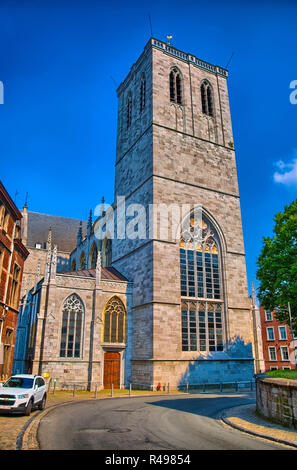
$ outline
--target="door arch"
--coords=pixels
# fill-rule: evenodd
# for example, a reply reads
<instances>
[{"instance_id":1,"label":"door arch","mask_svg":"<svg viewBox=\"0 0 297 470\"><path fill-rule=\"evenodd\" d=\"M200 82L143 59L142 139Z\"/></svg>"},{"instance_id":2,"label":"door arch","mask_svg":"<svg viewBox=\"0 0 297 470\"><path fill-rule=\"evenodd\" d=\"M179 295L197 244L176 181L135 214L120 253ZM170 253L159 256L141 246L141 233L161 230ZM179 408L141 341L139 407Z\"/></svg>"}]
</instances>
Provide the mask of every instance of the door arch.
<instances>
[{"instance_id":1,"label":"door arch","mask_svg":"<svg viewBox=\"0 0 297 470\"><path fill-rule=\"evenodd\" d=\"M108 351L110 352L105 352L104 357L104 379L103 381L104 389L111 389L113 383L113 387L119 389L120 387L120 367L121 357L119 352L114 352Z\"/></svg>"}]
</instances>

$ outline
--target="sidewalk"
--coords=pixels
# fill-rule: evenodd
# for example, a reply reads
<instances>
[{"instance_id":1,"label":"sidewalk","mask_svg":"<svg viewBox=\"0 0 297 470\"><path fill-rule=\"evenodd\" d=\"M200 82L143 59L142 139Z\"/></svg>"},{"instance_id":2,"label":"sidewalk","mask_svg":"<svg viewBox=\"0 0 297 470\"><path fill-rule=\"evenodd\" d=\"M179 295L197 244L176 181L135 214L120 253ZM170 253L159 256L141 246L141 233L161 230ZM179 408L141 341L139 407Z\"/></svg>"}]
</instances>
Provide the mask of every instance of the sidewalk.
<instances>
[{"instance_id":1,"label":"sidewalk","mask_svg":"<svg viewBox=\"0 0 297 470\"><path fill-rule=\"evenodd\" d=\"M239 430L256 436L261 437L275 441L279 443L286 444L295 447L297 450L297 429L295 432L293 429L284 427L280 425L273 423L261 417L256 414L256 404L249 404L241 406L234 407L224 411L221 418L225 424L229 425Z\"/></svg>"}]
</instances>

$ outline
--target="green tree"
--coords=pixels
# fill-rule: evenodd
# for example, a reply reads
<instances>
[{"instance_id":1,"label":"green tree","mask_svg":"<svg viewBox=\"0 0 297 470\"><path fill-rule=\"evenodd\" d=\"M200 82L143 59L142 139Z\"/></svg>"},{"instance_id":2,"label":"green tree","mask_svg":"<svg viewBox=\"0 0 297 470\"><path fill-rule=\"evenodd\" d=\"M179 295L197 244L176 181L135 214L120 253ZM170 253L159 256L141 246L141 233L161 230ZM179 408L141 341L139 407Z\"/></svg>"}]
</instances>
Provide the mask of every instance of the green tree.
<instances>
[{"instance_id":1,"label":"green tree","mask_svg":"<svg viewBox=\"0 0 297 470\"><path fill-rule=\"evenodd\" d=\"M263 247L257 262L258 267L257 274L257 278L260 282L258 294L261 304L264 308L271 311L277 308L277 320L284 322L289 324L288 305L289 301L291 308L293 328L297 331L297 200L286 206L283 211L276 214L274 218L275 223L273 231L274 235L271 237L263 237Z\"/></svg>"}]
</instances>

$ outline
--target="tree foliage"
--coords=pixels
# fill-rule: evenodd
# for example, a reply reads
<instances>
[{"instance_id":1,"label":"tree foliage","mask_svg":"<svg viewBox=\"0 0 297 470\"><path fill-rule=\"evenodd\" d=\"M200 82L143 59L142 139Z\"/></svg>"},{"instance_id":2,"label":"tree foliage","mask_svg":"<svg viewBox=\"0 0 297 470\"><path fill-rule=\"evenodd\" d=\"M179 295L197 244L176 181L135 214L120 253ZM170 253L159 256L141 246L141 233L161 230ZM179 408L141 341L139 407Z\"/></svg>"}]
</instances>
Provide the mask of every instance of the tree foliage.
<instances>
[{"instance_id":1,"label":"tree foliage","mask_svg":"<svg viewBox=\"0 0 297 470\"><path fill-rule=\"evenodd\" d=\"M262 250L257 262L258 268L257 273L257 277L260 281L260 285L258 293L261 304L264 308L271 311L277 308L277 317L279 321L283 321L289 323L288 306L288 302L290 303L294 330L297 329L297 200L284 207L284 211L276 214L274 218L275 223L272 237L264 237Z\"/></svg>"}]
</instances>

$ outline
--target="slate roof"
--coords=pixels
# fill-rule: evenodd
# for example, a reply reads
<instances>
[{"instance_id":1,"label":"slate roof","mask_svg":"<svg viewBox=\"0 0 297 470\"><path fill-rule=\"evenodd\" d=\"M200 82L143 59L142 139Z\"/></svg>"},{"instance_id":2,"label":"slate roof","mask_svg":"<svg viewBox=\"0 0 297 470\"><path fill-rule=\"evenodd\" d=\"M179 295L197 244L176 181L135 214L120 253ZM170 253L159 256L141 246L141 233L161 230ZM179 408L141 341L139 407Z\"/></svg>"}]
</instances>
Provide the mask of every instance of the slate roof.
<instances>
[{"instance_id":1,"label":"slate roof","mask_svg":"<svg viewBox=\"0 0 297 470\"><path fill-rule=\"evenodd\" d=\"M126 278L119 272L114 268L112 267L102 267L101 270L101 278L107 280L117 280L124 281L128 282L128 279ZM65 275L82 276L86 277L95 278L96 274L96 270L94 269L85 269L83 270L71 271L67 272L59 273Z\"/></svg>"},{"instance_id":2,"label":"slate roof","mask_svg":"<svg viewBox=\"0 0 297 470\"><path fill-rule=\"evenodd\" d=\"M28 211L28 226L27 247L35 247L35 243L41 243L43 249L48 237L49 228L52 227L52 245L57 245L59 251L71 252L76 247L77 239L77 234L80 222L80 220L76 219L39 213L31 211ZM83 236L86 233L87 221L82 221Z\"/></svg>"}]
</instances>

